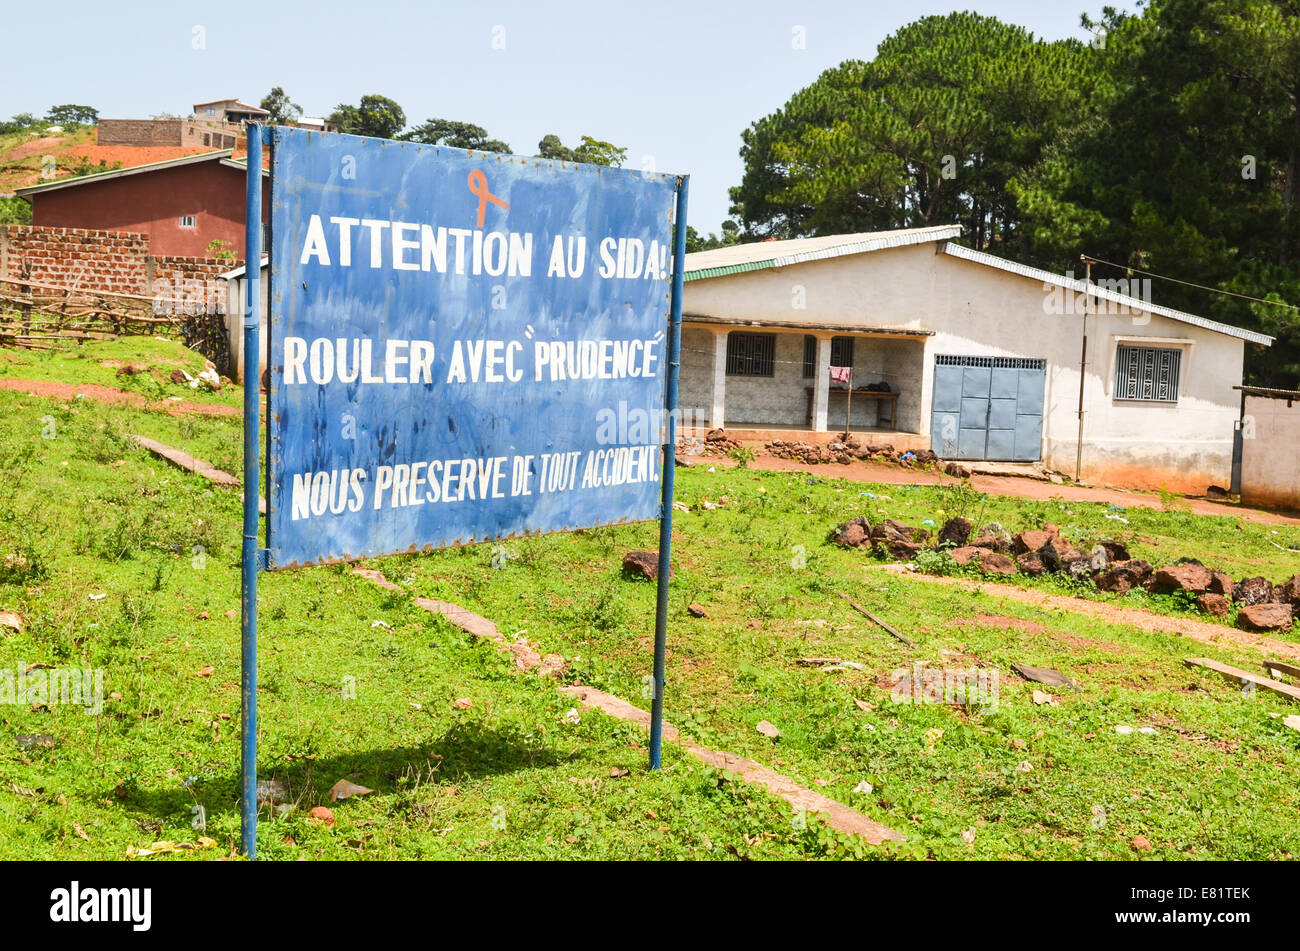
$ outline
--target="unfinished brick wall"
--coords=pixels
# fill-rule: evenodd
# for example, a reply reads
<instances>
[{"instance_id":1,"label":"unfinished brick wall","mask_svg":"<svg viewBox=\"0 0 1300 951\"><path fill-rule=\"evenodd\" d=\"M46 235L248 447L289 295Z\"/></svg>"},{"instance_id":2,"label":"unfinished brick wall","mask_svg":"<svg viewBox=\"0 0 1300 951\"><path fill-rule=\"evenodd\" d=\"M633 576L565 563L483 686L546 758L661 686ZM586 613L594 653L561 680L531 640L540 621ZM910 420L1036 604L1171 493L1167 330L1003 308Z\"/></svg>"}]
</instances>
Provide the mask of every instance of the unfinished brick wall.
<instances>
[{"instance_id":1,"label":"unfinished brick wall","mask_svg":"<svg viewBox=\"0 0 1300 951\"><path fill-rule=\"evenodd\" d=\"M236 147L240 128L237 124L222 123L212 124L180 119L100 119L97 128L97 143L102 145L161 146L191 146L221 149Z\"/></svg>"},{"instance_id":2,"label":"unfinished brick wall","mask_svg":"<svg viewBox=\"0 0 1300 951\"><path fill-rule=\"evenodd\" d=\"M12 225L0 230L0 277L11 279L26 278L34 283L129 294L144 293L149 245L147 236L141 233L46 227L25 225Z\"/></svg>"},{"instance_id":3,"label":"unfinished brick wall","mask_svg":"<svg viewBox=\"0 0 1300 951\"><path fill-rule=\"evenodd\" d=\"M237 262L214 257L150 256L148 236L140 233L22 225L15 225L0 229L0 277L11 279L25 278L33 283L126 294L151 296L158 279L172 281L215 281L220 274L237 266Z\"/></svg>"}]
</instances>

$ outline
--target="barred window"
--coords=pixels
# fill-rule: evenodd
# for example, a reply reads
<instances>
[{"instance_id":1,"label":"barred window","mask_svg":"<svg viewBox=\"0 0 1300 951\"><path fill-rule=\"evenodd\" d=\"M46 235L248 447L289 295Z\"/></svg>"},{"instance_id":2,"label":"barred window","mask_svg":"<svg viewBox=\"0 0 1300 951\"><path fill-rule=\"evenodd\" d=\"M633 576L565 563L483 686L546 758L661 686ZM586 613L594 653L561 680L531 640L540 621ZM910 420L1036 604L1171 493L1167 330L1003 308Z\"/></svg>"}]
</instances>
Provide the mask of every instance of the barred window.
<instances>
[{"instance_id":1,"label":"barred window","mask_svg":"<svg viewBox=\"0 0 1300 951\"><path fill-rule=\"evenodd\" d=\"M817 354L817 338L813 335L804 335L803 378L808 379L815 377Z\"/></svg>"},{"instance_id":2,"label":"barred window","mask_svg":"<svg viewBox=\"0 0 1300 951\"><path fill-rule=\"evenodd\" d=\"M830 364L833 366L850 367L854 366L854 338L845 336L832 337Z\"/></svg>"},{"instance_id":3,"label":"barred window","mask_svg":"<svg viewBox=\"0 0 1300 951\"><path fill-rule=\"evenodd\" d=\"M1115 385L1115 398L1119 400L1154 401L1174 403L1178 402L1182 350L1176 349L1119 345L1117 353L1117 367Z\"/></svg>"},{"instance_id":4,"label":"barred window","mask_svg":"<svg viewBox=\"0 0 1300 951\"><path fill-rule=\"evenodd\" d=\"M732 332L728 336L726 374L733 376L759 376L772 377L774 373L775 334Z\"/></svg>"}]
</instances>

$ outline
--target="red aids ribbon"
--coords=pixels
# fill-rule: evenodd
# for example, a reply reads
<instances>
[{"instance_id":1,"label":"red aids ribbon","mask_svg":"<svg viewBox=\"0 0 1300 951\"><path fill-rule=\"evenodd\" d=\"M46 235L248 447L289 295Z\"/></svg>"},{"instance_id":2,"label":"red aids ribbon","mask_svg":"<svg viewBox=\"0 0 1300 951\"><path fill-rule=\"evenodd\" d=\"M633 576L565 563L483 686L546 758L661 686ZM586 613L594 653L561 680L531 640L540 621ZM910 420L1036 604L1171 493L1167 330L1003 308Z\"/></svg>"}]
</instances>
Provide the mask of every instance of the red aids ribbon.
<instances>
[{"instance_id":1,"label":"red aids ribbon","mask_svg":"<svg viewBox=\"0 0 1300 951\"><path fill-rule=\"evenodd\" d=\"M477 227L482 228L484 224L486 205L490 202L504 209L509 209L509 203L494 195L489 191L487 179L484 171L476 169L470 172L468 178L468 188L479 199L477 215Z\"/></svg>"}]
</instances>

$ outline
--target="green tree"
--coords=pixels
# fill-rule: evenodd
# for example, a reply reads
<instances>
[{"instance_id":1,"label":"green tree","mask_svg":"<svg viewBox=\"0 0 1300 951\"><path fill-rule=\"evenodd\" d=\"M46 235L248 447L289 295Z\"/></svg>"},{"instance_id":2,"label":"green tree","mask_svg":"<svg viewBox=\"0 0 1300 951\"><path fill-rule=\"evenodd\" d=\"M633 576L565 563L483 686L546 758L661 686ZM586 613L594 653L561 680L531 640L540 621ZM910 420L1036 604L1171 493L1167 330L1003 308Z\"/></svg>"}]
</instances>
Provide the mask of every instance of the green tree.
<instances>
[{"instance_id":1,"label":"green tree","mask_svg":"<svg viewBox=\"0 0 1300 951\"><path fill-rule=\"evenodd\" d=\"M694 228L688 225L686 237L686 253L715 249L743 243L743 237L739 224L733 220L727 219L721 223L720 233L711 233L702 237Z\"/></svg>"},{"instance_id":2,"label":"green tree","mask_svg":"<svg viewBox=\"0 0 1300 951\"><path fill-rule=\"evenodd\" d=\"M291 101L282 87L276 86L260 101L260 107L268 111L268 124L281 124L294 121L304 113L302 107Z\"/></svg>"},{"instance_id":3,"label":"green tree","mask_svg":"<svg viewBox=\"0 0 1300 951\"><path fill-rule=\"evenodd\" d=\"M65 126L74 125L96 125L98 118L98 110L88 106L72 104L64 104L50 107L46 118L49 123Z\"/></svg>"},{"instance_id":4,"label":"green tree","mask_svg":"<svg viewBox=\"0 0 1300 951\"><path fill-rule=\"evenodd\" d=\"M627 149L586 135L582 136L580 144L575 148L566 147L556 134L548 134L538 143L538 153L539 157L570 162L577 162L615 167L621 167L626 158Z\"/></svg>"},{"instance_id":5,"label":"green tree","mask_svg":"<svg viewBox=\"0 0 1300 951\"><path fill-rule=\"evenodd\" d=\"M1004 246L1015 238L1019 217L1005 185L1017 170L1032 166L1066 123L1077 120L1095 67L1089 50L1078 42L1043 43L1021 28L970 12L916 20L882 42L873 61L845 61L796 94L781 110L754 123L742 135L743 180L731 193L733 213L753 235L782 237L959 223L973 247Z\"/></svg>"},{"instance_id":6,"label":"green tree","mask_svg":"<svg viewBox=\"0 0 1300 951\"><path fill-rule=\"evenodd\" d=\"M399 105L391 99L376 94L362 96L358 105L340 104L328 118L342 132L384 138L395 138L406 125L405 114Z\"/></svg>"},{"instance_id":7,"label":"green tree","mask_svg":"<svg viewBox=\"0 0 1300 951\"><path fill-rule=\"evenodd\" d=\"M503 141L490 138L485 128L469 123L432 117L399 137L405 140L434 145L443 145L462 149L502 153L512 152L509 145Z\"/></svg>"},{"instance_id":8,"label":"green tree","mask_svg":"<svg viewBox=\"0 0 1300 951\"><path fill-rule=\"evenodd\" d=\"M1095 265L1093 277L1128 277L1128 267L1282 304L1300 304L1300 213L1296 209L1300 158L1300 10L1292 0L1160 0L1138 15L1121 15L1108 8L1099 23L1084 22L1105 35L1106 82L1096 88L1100 112L1062 138L1039 165L1014 178L1009 185L1024 216L1029 256L1054 268L1075 267L1080 252L1120 265L1118 269ZM1258 303L1156 279L1151 288L1154 301L1279 337L1272 350L1247 346L1247 379L1254 383L1292 387L1300 383L1300 320L1294 307Z\"/></svg>"},{"instance_id":9,"label":"green tree","mask_svg":"<svg viewBox=\"0 0 1300 951\"><path fill-rule=\"evenodd\" d=\"M6 197L0 196L0 225L19 224L30 224L32 219L31 205L25 200L16 196L10 196Z\"/></svg>"}]
</instances>

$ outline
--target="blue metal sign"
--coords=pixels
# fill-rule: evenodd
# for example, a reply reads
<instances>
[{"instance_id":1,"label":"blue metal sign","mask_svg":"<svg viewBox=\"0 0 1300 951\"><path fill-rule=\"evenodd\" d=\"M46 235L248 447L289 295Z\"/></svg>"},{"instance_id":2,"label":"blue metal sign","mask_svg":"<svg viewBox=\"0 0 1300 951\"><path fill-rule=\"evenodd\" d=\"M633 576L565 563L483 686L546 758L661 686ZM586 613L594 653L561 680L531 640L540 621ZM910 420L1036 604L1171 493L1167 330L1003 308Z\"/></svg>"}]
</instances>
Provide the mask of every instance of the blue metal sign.
<instances>
[{"instance_id":1,"label":"blue metal sign","mask_svg":"<svg viewBox=\"0 0 1300 951\"><path fill-rule=\"evenodd\" d=\"M665 405L678 179L673 176L277 127L272 130L268 554L270 567L282 568L659 517Z\"/></svg>"}]
</instances>

